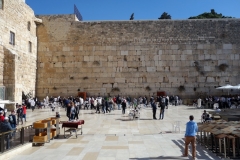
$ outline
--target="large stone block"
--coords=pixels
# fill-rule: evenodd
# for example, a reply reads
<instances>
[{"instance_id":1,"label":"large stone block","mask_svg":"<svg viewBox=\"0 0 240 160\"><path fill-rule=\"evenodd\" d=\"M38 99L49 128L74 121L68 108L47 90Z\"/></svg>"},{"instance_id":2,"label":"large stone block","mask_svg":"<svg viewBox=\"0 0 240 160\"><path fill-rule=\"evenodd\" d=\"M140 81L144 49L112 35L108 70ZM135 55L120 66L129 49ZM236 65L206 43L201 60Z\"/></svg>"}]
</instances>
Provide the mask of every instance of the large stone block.
<instances>
[{"instance_id":1,"label":"large stone block","mask_svg":"<svg viewBox=\"0 0 240 160\"><path fill-rule=\"evenodd\" d=\"M155 72L156 71L156 67L147 67L147 72Z\"/></svg>"},{"instance_id":2,"label":"large stone block","mask_svg":"<svg viewBox=\"0 0 240 160\"><path fill-rule=\"evenodd\" d=\"M232 44L223 44L223 49L226 50L232 50L233 48Z\"/></svg>"}]
</instances>

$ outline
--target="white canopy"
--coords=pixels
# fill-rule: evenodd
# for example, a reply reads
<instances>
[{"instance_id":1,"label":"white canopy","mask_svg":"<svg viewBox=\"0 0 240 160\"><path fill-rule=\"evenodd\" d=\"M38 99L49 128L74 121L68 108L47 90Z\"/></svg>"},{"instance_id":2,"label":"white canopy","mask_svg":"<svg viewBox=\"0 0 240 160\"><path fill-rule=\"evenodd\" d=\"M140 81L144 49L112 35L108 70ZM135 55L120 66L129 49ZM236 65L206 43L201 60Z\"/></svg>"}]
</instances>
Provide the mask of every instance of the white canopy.
<instances>
[{"instance_id":1,"label":"white canopy","mask_svg":"<svg viewBox=\"0 0 240 160\"><path fill-rule=\"evenodd\" d=\"M231 85L224 85L226 86L222 86L215 89L234 89L232 87L234 86Z\"/></svg>"},{"instance_id":2,"label":"white canopy","mask_svg":"<svg viewBox=\"0 0 240 160\"><path fill-rule=\"evenodd\" d=\"M232 89L240 89L240 84L239 84L235 86L232 86Z\"/></svg>"},{"instance_id":3,"label":"white canopy","mask_svg":"<svg viewBox=\"0 0 240 160\"><path fill-rule=\"evenodd\" d=\"M231 88L234 86L231 85L224 85L226 86L222 86L215 89L223 89L228 90L228 96L229 94L229 90L234 88Z\"/></svg>"}]
</instances>

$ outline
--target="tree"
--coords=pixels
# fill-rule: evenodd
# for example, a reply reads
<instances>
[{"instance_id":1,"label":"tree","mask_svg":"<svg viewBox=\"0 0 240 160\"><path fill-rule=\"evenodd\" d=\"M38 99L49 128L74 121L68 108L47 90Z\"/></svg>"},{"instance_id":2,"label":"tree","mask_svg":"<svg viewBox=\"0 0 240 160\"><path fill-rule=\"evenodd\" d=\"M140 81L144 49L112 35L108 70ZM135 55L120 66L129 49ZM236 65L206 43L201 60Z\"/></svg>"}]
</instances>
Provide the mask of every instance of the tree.
<instances>
[{"instance_id":1,"label":"tree","mask_svg":"<svg viewBox=\"0 0 240 160\"><path fill-rule=\"evenodd\" d=\"M200 19L215 18L232 18L234 17L227 16L223 16L220 12L219 14L214 11L216 10L212 9L211 8L211 12L205 12L197 16L190 17L187 19Z\"/></svg>"},{"instance_id":2,"label":"tree","mask_svg":"<svg viewBox=\"0 0 240 160\"><path fill-rule=\"evenodd\" d=\"M157 19L171 19L171 15L167 14L169 13L163 12L162 15Z\"/></svg>"},{"instance_id":3,"label":"tree","mask_svg":"<svg viewBox=\"0 0 240 160\"><path fill-rule=\"evenodd\" d=\"M130 17L130 20L134 20L134 13L132 13Z\"/></svg>"}]
</instances>

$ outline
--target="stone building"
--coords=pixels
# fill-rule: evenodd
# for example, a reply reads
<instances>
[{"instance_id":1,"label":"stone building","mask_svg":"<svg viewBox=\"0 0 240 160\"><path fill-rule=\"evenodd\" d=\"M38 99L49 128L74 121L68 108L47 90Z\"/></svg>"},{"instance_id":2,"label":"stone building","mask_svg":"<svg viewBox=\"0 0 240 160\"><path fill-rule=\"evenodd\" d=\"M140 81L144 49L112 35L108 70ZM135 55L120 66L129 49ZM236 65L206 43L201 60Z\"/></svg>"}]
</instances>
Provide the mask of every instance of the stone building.
<instances>
[{"instance_id":1,"label":"stone building","mask_svg":"<svg viewBox=\"0 0 240 160\"><path fill-rule=\"evenodd\" d=\"M114 95L118 94L135 96L142 95L156 95L156 91L164 91L172 95L179 95L183 97L195 98L200 95L217 94L223 94L225 93L215 89L215 87L229 83L235 85L239 83L239 77L240 29L240 19L184 20L167 20L145 21L105 21L91 22L77 21L74 15L52 15L50 16L38 16L44 22L37 27L38 45L37 96L42 97L47 95L52 96L62 95L67 96L76 95L78 90L87 92L90 96L105 95Z\"/></svg>"},{"instance_id":2,"label":"stone building","mask_svg":"<svg viewBox=\"0 0 240 160\"><path fill-rule=\"evenodd\" d=\"M25 0L0 0L0 86L5 86L6 92L5 99L12 100L18 102L22 102L22 91L26 94L31 93L34 97L35 91L36 77L37 49L36 23L41 23L41 20L36 18L33 11L29 6L25 4Z\"/></svg>"}]
</instances>

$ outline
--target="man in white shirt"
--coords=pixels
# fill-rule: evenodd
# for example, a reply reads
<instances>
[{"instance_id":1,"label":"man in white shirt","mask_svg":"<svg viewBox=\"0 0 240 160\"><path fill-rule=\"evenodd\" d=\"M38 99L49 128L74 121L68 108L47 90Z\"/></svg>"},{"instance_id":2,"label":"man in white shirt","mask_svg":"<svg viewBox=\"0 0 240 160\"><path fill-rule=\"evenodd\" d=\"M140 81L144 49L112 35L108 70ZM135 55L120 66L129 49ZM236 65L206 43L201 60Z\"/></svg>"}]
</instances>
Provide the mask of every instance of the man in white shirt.
<instances>
[{"instance_id":1,"label":"man in white shirt","mask_svg":"<svg viewBox=\"0 0 240 160\"><path fill-rule=\"evenodd\" d=\"M32 111L34 111L35 107L35 103L34 99L31 99L30 103L31 105Z\"/></svg>"}]
</instances>

